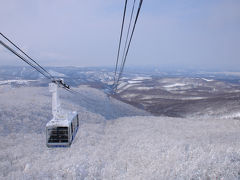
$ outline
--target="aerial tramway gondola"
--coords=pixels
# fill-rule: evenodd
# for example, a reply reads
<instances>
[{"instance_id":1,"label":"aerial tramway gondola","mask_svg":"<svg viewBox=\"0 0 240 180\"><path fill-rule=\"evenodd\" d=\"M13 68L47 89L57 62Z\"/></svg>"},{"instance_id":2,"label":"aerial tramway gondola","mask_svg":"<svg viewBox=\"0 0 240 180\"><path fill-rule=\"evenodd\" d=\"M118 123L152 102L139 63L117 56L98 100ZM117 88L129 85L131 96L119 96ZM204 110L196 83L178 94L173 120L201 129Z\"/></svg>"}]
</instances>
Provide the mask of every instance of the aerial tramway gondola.
<instances>
[{"instance_id":1,"label":"aerial tramway gondola","mask_svg":"<svg viewBox=\"0 0 240 180\"><path fill-rule=\"evenodd\" d=\"M47 123L46 128L46 143L48 147L69 147L74 139L75 136L79 127L79 119L78 115L76 111L71 111L63 110L61 107L60 100L58 94L58 86L60 86L56 83L50 83L49 86L49 90L52 94L52 109L53 119Z\"/></svg>"}]
</instances>

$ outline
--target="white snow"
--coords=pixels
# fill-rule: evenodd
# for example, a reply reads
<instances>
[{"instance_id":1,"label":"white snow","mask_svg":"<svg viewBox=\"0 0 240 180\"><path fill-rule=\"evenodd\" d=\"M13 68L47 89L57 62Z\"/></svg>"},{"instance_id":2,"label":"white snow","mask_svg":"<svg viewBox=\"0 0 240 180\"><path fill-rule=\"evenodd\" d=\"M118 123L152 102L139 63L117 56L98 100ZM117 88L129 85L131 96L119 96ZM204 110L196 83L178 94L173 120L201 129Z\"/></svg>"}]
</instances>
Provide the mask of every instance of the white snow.
<instances>
[{"instance_id":1,"label":"white snow","mask_svg":"<svg viewBox=\"0 0 240 180\"><path fill-rule=\"evenodd\" d=\"M204 81L211 82L215 80L211 79L202 78L202 80L206 80Z\"/></svg>"},{"instance_id":2,"label":"white snow","mask_svg":"<svg viewBox=\"0 0 240 180\"><path fill-rule=\"evenodd\" d=\"M150 90L155 88L153 87L137 87L134 89L143 90Z\"/></svg>"},{"instance_id":3,"label":"white snow","mask_svg":"<svg viewBox=\"0 0 240 180\"><path fill-rule=\"evenodd\" d=\"M208 97L185 97L183 98L179 98L177 99L186 100L195 100L208 99Z\"/></svg>"},{"instance_id":4,"label":"white snow","mask_svg":"<svg viewBox=\"0 0 240 180\"><path fill-rule=\"evenodd\" d=\"M127 89L133 86L135 84L129 84L126 83L120 87L119 85L117 92L118 90L118 93L122 92L122 91Z\"/></svg>"},{"instance_id":5,"label":"white snow","mask_svg":"<svg viewBox=\"0 0 240 180\"><path fill-rule=\"evenodd\" d=\"M127 82L122 82L118 85L118 89L120 89L127 85Z\"/></svg>"},{"instance_id":6,"label":"white snow","mask_svg":"<svg viewBox=\"0 0 240 180\"><path fill-rule=\"evenodd\" d=\"M175 84L171 84L163 86L163 87L168 88L178 87L188 85L184 83L173 83Z\"/></svg>"},{"instance_id":7,"label":"white snow","mask_svg":"<svg viewBox=\"0 0 240 180\"><path fill-rule=\"evenodd\" d=\"M9 84L13 83L22 84L28 84L29 82L33 82L37 80L2 80L1 82L0 80L0 85Z\"/></svg>"},{"instance_id":8,"label":"white snow","mask_svg":"<svg viewBox=\"0 0 240 180\"><path fill-rule=\"evenodd\" d=\"M231 118L235 118L240 119L240 112L236 112L234 113L230 113L226 115L224 115L220 118L227 118L227 119Z\"/></svg>"},{"instance_id":9,"label":"white snow","mask_svg":"<svg viewBox=\"0 0 240 180\"><path fill-rule=\"evenodd\" d=\"M170 96L166 97L165 95L145 95L141 97L141 100L153 100L159 98L164 99L179 100L194 100L207 99L207 97L196 97L192 96L186 97ZM129 96L131 97L130 94ZM137 96L136 94L135 96ZM124 95L123 97L125 97Z\"/></svg>"},{"instance_id":10,"label":"white snow","mask_svg":"<svg viewBox=\"0 0 240 180\"><path fill-rule=\"evenodd\" d=\"M130 84L136 84L141 83L141 81L137 81L131 80L127 82Z\"/></svg>"},{"instance_id":11,"label":"white snow","mask_svg":"<svg viewBox=\"0 0 240 180\"><path fill-rule=\"evenodd\" d=\"M132 79L133 81L137 81L150 80L153 78L151 77L142 77L140 76Z\"/></svg>"},{"instance_id":12,"label":"white snow","mask_svg":"<svg viewBox=\"0 0 240 180\"><path fill-rule=\"evenodd\" d=\"M77 89L82 96L74 96L61 92L64 106L79 112L80 122L80 127L72 146L68 148L47 148L45 143L45 123L51 119L51 96L47 88L33 88L28 87L14 88L7 91L0 91L0 179L90 179L114 179L119 180L128 179L240 179L240 121L236 119L206 118L176 118L147 116L145 112L111 98L107 98L102 92L82 85Z\"/></svg>"},{"instance_id":13,"label":"white snow","mask_svg":"<svg viewBox=\"0 0 240 180\"><path fill-rule=\"evenodd\" d=\"M53 76L60 77L66 77L66 75L62 73L56 72L58 71L50 70L49 69L49 73Z\"/></svg>"},{"instance_id":14,"label":"white snow","mask_svg":"<svg viewBox=\"0 0 240 180\"><path fill-rule=\"evenodd\" d=\"M122 96L122 97L127 98L133 98L139 95L135 94L125 94L123 95Z\"/></svg>"}]
</instances>

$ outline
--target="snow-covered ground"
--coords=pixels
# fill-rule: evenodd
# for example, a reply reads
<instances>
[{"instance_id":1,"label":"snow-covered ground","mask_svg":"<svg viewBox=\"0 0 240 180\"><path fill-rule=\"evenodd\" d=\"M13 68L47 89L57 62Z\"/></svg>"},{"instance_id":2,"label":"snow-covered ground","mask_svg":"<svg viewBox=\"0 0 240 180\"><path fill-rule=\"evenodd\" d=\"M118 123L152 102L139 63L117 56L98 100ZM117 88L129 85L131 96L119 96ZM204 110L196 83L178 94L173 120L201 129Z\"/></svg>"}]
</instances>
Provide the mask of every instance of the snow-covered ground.
<instances>
[{"instance_id":1,"label":"snow-covered ground","mask_svg":"<svg viewBox=\"0 0 240 180\"><path fill-rule=\"evenodd\" d=\"M49 70L49 72L52 76L57 77L66 77L66 75L62 73L57 72L53 70Z\"/></svg>"},{"instance_id":2,"label":"snow-covered ground","mask_svg":"<svg viewBox=\"0 0 240 180\"><path fill-rule=\"evenodd\" d=\"M183 86L187 85L188 84L180 83L174 83L176 84L172 84L163 86L163 87L168 88L176 87Z\"/></svg>"},{"instance_id":3,"label":"snow-covered ground","mask_svg":"<svg viewBox=\"0 0 240 180\"><path fill-rule=\"evenodd\" d=\"M47 148L45 144L45 137L44 126L51 117L51 99L47 88L31 87L12 88L8 86L0 86L0 179L97 179L176 179L240 179L240 119L231 117L221 118L203 118L199 117L187 118L154 117L145 112L111 98L106 97L102 91L83 86L76 89L80 94L74 95L61 91L63 106L78 111L81 123L75 140L70 148Z\"/></svg>"},{"instance_id":4,"label":"snow-covered ground","mask_svg":"<svg viewBox=\"0 0 240 180\"><path fill-rule=\"evenodd\" d=\"M37 80L2 80L1 82L0 80L0 85L8 84L15 83L20 85L27 84L30 82L34 82Z\"/></svg>"}]
</instances>

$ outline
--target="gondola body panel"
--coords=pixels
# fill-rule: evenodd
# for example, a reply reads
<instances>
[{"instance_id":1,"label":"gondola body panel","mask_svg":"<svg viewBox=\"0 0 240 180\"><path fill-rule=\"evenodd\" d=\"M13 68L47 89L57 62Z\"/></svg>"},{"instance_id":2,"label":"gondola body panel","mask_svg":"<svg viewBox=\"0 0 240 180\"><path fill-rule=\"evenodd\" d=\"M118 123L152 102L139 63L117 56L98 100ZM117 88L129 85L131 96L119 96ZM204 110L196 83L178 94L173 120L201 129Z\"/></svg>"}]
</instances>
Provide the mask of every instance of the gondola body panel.
<instances>
[{"instance_id":1,"label":"gondola body panel","mask_svg":"<svg viewBox=\"0 0 240 180\"><path fill-rule=\"evenodd\" d=\"M61 118L57 119L53 118L52 120L47 123L46 128L46 143L47 147L70 147L78 130L79 126L79 121L78 114L75 112L67 112L66 115Z\"/></svg>"}]
</instances>

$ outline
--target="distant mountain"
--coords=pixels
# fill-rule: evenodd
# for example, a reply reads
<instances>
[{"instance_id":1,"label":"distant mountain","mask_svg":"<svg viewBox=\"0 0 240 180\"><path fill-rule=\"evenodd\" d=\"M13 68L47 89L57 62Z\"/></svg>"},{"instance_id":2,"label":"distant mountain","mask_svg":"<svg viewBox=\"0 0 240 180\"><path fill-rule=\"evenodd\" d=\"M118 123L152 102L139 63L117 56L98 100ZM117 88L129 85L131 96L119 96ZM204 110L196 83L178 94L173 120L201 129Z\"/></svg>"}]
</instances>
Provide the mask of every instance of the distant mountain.
<instances>
[{"instance_id":1,"label":"distant mountain","mask_svg":"<svg viewBox=\"0 0 240 180\"><path fill-rule=\"evenodd\" d=\"M229 72L222 72L186 71L182 70L176 71L161 71L156 68L152 70L148 68L144 69L130 68L123 74L123 76L119 83L117 94L113 96L118 99L141 109L143 109L155 115L164 115L172 117L181 117L192 116L199 113L206 112L205 114L214 115L216 111L220 111L224 114L224 108L227 103L231 108L226 110L230 112L235 113L238 107L239 93L240 92L239 73ZM80 85L85 85L99 89L104 90L113 84L113 80L114 76L113 69L101 67L47 67L46 69L54 76L58 78L63 78L66 83L73 87L77 87ZM49 80L47 79L30 67L17 67L5 66L0 68L0 86L7 84L14 87L25 86L48 86Z\"/></svg>"},{"instance_id":2,"label":"distant mountain","mask_svg":"<svg viewBox=\"0 0 240 180\"><path fill-rule=\"evenodd\" d=\"M148 111L155 115L161 115L173 117L186 117L198 115L221 117L229 114L230 113L235 114L239 111L240 93L240 83L231 83L226 81L222 81L214 79L198 78L190 78L180 77L176 78L172 77L171 78L151 77L140 77L132 79L124 79L119 86L119 88L115 97L120 100L133 105L137 107Z\"/></svg>"},{"instance_id":3,"label":"distant mountain","mask_svg":"<svg viewBox=\"0 0 240 180\"><path fill-rule=\"evenodd\" d=\"M45 67L53 76L55 76L59 78L63 78L68 83L73 86L76 86L80 84L91 84L98 83L100 87L104 87L108 85L113 83L114 69L105 67ZM198 78L213 79L228 82L236 83L240 83L240 77L238 72L220 72L198 71L188 71L184 70L174 71L165 71L155 68L127 68L124 73L122 79L126 78L128 79L132 79L140 77L144 77L173 78L183 77L194 78ZM45 78L38 72L31 67L27 66L26 67L14 66L0 66L0 80L16 80L20 79L25 80L44 80Z\"/></svg>"}]
</instances>

